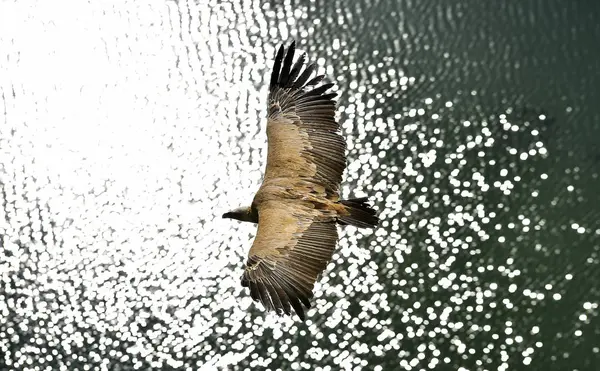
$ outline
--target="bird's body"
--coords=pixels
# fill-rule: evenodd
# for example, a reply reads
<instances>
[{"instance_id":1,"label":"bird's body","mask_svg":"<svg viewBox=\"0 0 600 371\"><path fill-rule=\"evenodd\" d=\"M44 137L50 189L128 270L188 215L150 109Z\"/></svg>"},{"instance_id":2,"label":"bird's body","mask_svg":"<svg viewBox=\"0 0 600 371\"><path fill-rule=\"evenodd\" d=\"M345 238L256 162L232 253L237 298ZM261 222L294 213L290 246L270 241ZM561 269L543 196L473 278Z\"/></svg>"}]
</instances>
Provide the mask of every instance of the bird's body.
<instances>
[{"instance_id":1,"label":"bird's body","mask_svg":"<svg viewBox=\"0 0 600 371\"><path fill-rule=\"evenodd\" d=\"M266 309L280 313L291 314L292 307L301 319L305 318L304 307L309 308L315 281L330 261L338 239L336 224L349 224L359 227L374 227L378 221L374 210L367 204L366 199L340 200L339 187L346 164L345 141L339 133L340 126L335 119L335 93L326 93L334 84L319 84L324 76L310 77L316 68L314 63L304 68L304 54L293 64L295 43L292 43L284 57L283 45L278 51L270 81L267 130L268 144L267 164L262 185L256 194L250 207L237 209L223 215L230 218L258 223L258 230L249 254L242 280L242 285L249 288L253 299L262 303Z\"/></svg>"}]
</instances>

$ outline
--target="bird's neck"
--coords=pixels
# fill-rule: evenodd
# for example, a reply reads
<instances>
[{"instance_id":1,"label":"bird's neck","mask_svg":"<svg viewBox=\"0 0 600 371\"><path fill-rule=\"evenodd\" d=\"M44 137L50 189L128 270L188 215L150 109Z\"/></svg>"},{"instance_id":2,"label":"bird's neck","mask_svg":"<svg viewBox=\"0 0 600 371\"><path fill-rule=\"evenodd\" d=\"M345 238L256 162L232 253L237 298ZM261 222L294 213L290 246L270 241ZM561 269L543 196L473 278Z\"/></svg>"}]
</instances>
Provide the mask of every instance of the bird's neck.
<instances>
[{"instance_id":1,"label":"bird's neck","mask_svg":"<svg viewBox=\"0 0 600 371\"><path fill-rule=\"evenodd\" d=\"M258 214L255 208L249 207L233 214L233 218L238 220L244 222L258 223Z\"/></svg>"}]
</instances>

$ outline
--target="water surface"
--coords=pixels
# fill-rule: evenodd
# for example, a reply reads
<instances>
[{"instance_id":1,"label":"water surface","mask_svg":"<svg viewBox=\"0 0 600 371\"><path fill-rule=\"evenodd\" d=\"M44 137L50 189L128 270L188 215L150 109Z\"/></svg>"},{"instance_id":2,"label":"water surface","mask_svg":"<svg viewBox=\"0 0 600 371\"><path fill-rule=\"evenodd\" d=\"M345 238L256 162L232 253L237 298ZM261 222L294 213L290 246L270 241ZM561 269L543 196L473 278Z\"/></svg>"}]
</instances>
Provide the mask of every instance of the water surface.
<instances>
[{"instance_id":1,"label":"water surface","mask_svg":"<svg viewBox=\"0 0 600 371\"><path fill-rule=\"evenodd\" d=\"M527 1L515 2L362 0L353 2L124 2L0 3L0 286L0 368L32 370L59 369L236 369L495 370L516 369L595 370L600 358L600 284L600 146L600 97L599 6L594 2ZM343 190L345 197L370 195L385 221L374 233L346 227L334 258L317 286L306 324L265 314L238 282L256 227L219 219L224 211L250 202L261 181L266 155L265 116L266 86L276 46L293 38L339 86L339 116L350 152Z\"/></svg>"}]
</instances>

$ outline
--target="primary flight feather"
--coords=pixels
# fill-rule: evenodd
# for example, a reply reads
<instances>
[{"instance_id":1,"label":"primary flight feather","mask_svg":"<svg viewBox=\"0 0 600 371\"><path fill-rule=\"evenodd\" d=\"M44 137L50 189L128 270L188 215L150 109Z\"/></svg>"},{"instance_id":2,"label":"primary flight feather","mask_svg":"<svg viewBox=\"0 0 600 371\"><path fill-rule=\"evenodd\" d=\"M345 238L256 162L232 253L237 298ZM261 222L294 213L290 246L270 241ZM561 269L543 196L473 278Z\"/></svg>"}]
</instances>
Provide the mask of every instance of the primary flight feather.
<instances>
[{"instance_id":1,"label":"primary flight feather","mask_svg":"<svg viewBox=\"0 0 600 371\"><path fill-rule=\"evenodd\" d=\"M270 80L267 113L267 129L268 147L267 162L263 182L250 207L243 207L224 214L222 217L258 223L257 233L249 253L242 279L242 285L249 288L252 299L261 302L267 310L289 315L294 311L300 319L305 320L305 309L310 308L314 284L331 259L338 240L336 224L349 224L357 227L372 228L378 224L376 213L369 205L366 198L340 200L339 188L346 165L345 140L339 133L340 127L335 118L335 93L328 93L334 83L321 83L325 75L312 76L316 69L316 63L305 64L306 56L302 54L294 63L295 41L286 50L281 46L277 52Z\"/></svg>"}]
</instances>

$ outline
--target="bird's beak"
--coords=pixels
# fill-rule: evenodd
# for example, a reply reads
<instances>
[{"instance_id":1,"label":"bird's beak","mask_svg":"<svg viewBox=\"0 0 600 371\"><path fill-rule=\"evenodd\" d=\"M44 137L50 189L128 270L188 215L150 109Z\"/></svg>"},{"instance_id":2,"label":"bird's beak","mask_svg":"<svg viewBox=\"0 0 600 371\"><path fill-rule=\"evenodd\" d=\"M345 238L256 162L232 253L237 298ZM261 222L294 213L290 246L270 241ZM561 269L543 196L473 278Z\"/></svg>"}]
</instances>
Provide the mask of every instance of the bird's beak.
<instances>
[{"instance_id":1,"label":"bird's beak","mask_svg":"<svg viewBox=\"0 0 600 371\"><path fill-rule=\"evenodd\" d=\"M232 214L231 212L227 212L223 214L222 217L223 218L232 218Z\"/></svg>"}]
</instances>

